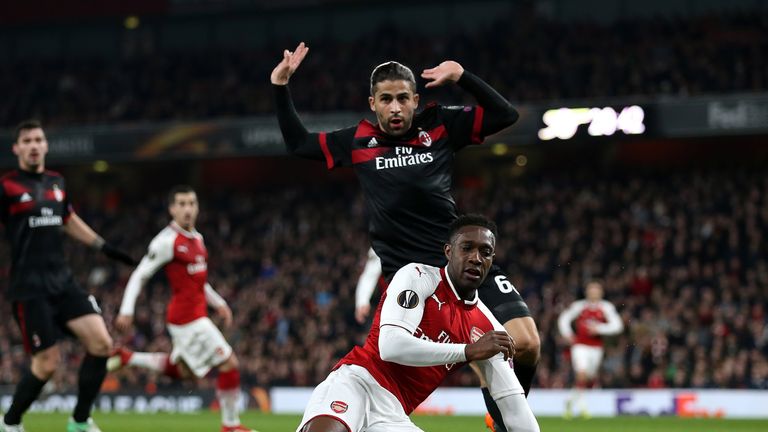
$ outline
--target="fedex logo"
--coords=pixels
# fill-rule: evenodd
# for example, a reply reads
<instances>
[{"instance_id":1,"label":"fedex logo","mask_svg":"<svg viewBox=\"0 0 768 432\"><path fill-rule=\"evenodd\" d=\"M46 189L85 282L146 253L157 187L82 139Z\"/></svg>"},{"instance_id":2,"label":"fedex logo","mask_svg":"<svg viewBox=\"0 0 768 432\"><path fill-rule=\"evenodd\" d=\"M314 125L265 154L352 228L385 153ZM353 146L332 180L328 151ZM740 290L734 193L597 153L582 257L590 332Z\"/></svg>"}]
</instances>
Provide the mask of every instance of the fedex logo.
<instances>
[{"instance_id":1,"label":"fedex logo","mask_svg":"<svg viewBox=\"0 0 768 432\"><path fill-rule=\"evenodd\" d=\"M618 393L616 400L616 415L643 415L666 416L675 416L687 418L721 418L725 416L725 410L721 408L710 409L697 407L698 397L695 393L678 393L674 395L668 406L659 406L648 401L638 401L635 394L627 393Z\"/></svg>"}]
</instances>

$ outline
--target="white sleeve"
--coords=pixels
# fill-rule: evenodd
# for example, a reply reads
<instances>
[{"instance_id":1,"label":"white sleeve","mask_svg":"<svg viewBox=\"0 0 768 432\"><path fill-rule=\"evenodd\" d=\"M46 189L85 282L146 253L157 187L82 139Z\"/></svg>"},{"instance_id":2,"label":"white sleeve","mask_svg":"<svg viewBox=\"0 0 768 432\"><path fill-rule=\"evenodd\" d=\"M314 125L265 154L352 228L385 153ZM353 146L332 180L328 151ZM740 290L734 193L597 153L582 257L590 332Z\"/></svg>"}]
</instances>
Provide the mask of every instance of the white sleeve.
<instances>
[{"instance_id":1,"label":"white sleeve","mask_svg":"<svg viewBox=\"0 0 768 432\"><path fill-rule=\"evenodd\" d=\"M508 431L515 432L540 432L539 425L529 406L522 387L508 360L504 360L503 354L499 353L488 359L475 362L488 385L490 395L496 402ZM495 330L505 331L503 327L483 303L479 302L478 306L493 325Z\"/></svg>"},{"instance_id":2,"label":"white sleeve","mask_svg":"<svg viewBox=\"0 0 768 432\"><path fill-rule=\"evenodd\" d=\"M227 303L213 288L210 283L206 282L204 287L207 304L214 308L228 305Z\"/></svg>"},{"instance_id":3,"label":"white sleeve","mask_svg":"<svg viewBox=\"0 0 768 432\"><path fill-rule=\"evenodd\" d=\"M524 390L518 379L514 373L509 361L504 359L503 353L499 353L488 359L475 362L484 376L491 395L494 399L499 399L509 395L518 394L524 394ZM492 324L495 331L506 331L502 324L496 319L484 303L478 301L478 307Z\"/></svg>"},{"instance_id":4,"label":"white sleeve","mask_svg":"<svg viewBox=\"0 0 768 432\"><path fill-rule=\"evenodd\" d=\"M366 264L362 273L358 280L355 295L355 308L370 304L369 303L372 295L375 289L382 272L380 259L371 247L368 252L368 256Z\"/></svg>"},{"instance_id":5,"label":"white sleeve","mask_svg":"<svg viewBox=\"0 0 768 432\"><path fill-rule=\"evenodd\" d=\"M562 336L568 338L573 336L573 330L571 326L572 321L577 318L582 309L582 301L576 301L570 305L567 309L562 312L558 318L558 328Z\"/></svg>"},{"instance_id":6,"label":"white sleeve","mask_svg":"<svg viewBox=\"0 0 768 432\"><path fill-rule=\"evenodd\" d=\"M136 300L140 293L142 288L146 283L157 271L160 268L172 260L173 256L173 236L165 235L162 231L150 244L148 252L143 258L131 275L125 289L119 314L124 315L133 315L135 307Z\"/></svg>"},{"instance_id":7,"label":"white sleeve","mask_svg":"<svg viewBox=\"0 0 768 432\"><path fill-rule=\"evenodd\" d=\"M465 362L466 358L465 352L466 344L444 343L439 343L417 338L401 327L389 325L380 327L379 342L379 349L382 360L409 366L434 366Z\"/></svg>"},{"instance_id":8,"label":"white sleeve","mask_svg":"<svg viewBox=\"0 0 768 432\"><path fill-rule=\"evenodd\" d=\"M501 412L504 423L508 431L513 432L539 432L540 428L536 418L533 414L527 401L524 394L511 395L495 400L498 407Z\"/></svg>"},{"instance_id":9,"label":"white sleeve","mask_svg":"<svg viewBox=\"0 0 768 432\"><path fill-rule=\"evenodd\" d=\"M398 270L388 288L380 316L380 330L378 346L382 360L410 366L427 366L442 365L466 361L465 350L466 344L439 343L416 338L413 334L423 318L425 300L433 294L439 282L439 276L427 271L423 265L411 263Z\"/></svg>"},{"instance_id":10,"label":"white sleeve","mask_svg":"<svg viewBox=\"0 0 768 432\"><path fill-rule=\"evenodd\" d=\"M623 322L614 305L607 301L602 301L601 304L604 315L605 314L607 321L606 323L601 323L596 326L596 331L601 335L615 335L621 333L624 327Z\"/></svg>"}]
</instances>

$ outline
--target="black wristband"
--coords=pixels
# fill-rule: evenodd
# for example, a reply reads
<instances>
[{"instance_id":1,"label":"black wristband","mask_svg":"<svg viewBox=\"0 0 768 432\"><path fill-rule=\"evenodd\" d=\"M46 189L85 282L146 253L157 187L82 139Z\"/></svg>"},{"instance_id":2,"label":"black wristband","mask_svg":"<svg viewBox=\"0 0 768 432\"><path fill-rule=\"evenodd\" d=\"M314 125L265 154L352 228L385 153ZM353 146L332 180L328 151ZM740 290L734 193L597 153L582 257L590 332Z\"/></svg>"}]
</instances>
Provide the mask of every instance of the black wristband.
<instances>
[{"instance_id":1,"label":"black wristband","mask_svg":"<svg viewBox=\"0 0 768 432\"><path fill-rule=\"evenodd\" d=\"M102 253L111 259L121 262L125 264L133 266L137 265L137 262L129 255L125 252L121 250L116 248L109 243L105 242L101 248Z\"/></svg>"}]
</instances>

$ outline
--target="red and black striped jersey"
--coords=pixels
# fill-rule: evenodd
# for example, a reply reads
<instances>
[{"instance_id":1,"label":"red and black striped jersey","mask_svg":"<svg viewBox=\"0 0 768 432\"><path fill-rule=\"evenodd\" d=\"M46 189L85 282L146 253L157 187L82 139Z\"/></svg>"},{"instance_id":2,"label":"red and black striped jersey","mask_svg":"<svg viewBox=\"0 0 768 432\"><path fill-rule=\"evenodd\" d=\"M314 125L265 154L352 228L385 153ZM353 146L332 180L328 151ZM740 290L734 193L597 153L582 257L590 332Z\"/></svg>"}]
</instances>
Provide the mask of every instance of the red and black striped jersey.
<instances>
[{"instance_id":1,"label":"red and black striped jersey","mask_svg":"<svg viewBox=\"0 0 768 432\"><path fill-rule=\"evenodd\" d=\"M438 267L444 264L443 246L447 240L449 226L457 217L457 208L451 193L454 153L470 144L479 144L484 140L480 133L483 115L482 106L443 107L432 103L415 116L409 133L402 137L390 137L373 123L363 120L356 126L317 135L317 141L329 169L339 166L353 167L363 189L369 217L369 231L373 247L381 259L384 275L391 276L402 266L415 261Z\"/></svg>"},{"instance_id":2,"label":"red and black striped jersey","mask_svg":"<svg viewBox=\"0 0 768 432\"><path fill-rule=\"evenodd\" d=\"M73 213L67 196L64 177L55 172L32 173L21 170L14 170L0 178L0 219L5 227L5 233L10 243L12 257L9 290L9 299L18 300L56 294L70 288L72 277L71 272L66 263L63 252L63 237L62 227Z\"/></svg>"}]
</instances>

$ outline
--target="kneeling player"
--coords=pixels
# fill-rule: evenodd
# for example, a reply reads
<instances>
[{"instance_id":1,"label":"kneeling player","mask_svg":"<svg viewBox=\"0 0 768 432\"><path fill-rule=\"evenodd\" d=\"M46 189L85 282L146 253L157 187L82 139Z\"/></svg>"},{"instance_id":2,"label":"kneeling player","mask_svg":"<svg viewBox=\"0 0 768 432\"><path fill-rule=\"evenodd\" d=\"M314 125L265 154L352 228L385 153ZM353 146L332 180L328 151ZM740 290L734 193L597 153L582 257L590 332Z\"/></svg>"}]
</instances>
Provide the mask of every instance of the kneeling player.
<instances>
[{"instance_id":1,"label":"kneeling player","mask_svg":"<svg viewBox=\"0 0 768 432\"><path fill-rule=\"evenodd\" d=\"M508 363L514 352L514 342L477 296L477 290L490 269L494 254L496 224L480 216L461 216L450 227L450 242L444 249L449 264L443 268L414 263L406 265L397 272L380 302L370 333L363 347L356 347L339 362L329 377L314 390L298 430L304 432L422 431L410 421L408 415L435 390L446 377L468 362L474 361L483 375L507 425L514 431L539 431L539 426L526 401L523 389Z\"/></svg>"}]
</instances>

